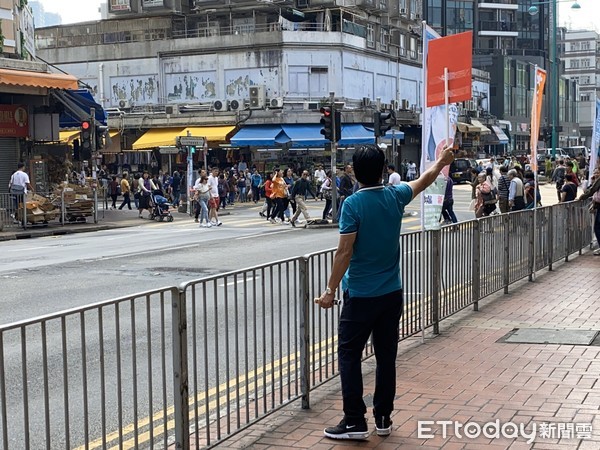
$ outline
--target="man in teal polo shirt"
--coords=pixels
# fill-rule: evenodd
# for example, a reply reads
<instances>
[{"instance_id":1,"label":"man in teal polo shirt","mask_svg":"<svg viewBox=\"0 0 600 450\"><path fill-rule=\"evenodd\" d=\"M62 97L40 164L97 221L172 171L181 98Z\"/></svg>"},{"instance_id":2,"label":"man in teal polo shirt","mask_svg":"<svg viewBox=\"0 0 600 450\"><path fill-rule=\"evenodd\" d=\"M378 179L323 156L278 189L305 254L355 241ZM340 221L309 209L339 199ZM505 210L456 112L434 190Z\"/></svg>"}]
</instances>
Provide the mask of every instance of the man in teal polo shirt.
<instances>
[{"instance_id":1,"label":"man in teal polo shirt","mask_svg":"<svg viewBox=\"0 0 600 450\"><path fill-rule=\"evenodd\" d=\"M335 292L341 280L344 300L338 330L338 357L343 400L344 417L338 425L325 429L325 436L335 439L366 439L370 434L365 420L366 408L363 398L361 363L362 352L371 332L377 364L375 391L373 401L376 431L381 437L391 434L391 416L396 387L396 372L395 368L398 343L398 327L403 308L402 283L400 275L400 236L403 213L406 205L434 181L444 167L452 162L454 158L452 150L445 147L432 167L423 173L419 179L398 185L385 187L381 184L385 161L384 152L373 144L358 148L353 157L354 172L360 188L355 194L347 198L343 205L339 222L340 238L327 288L316 302L323 308L330 308L334 305Z\"/></svg>"}]
</instances>

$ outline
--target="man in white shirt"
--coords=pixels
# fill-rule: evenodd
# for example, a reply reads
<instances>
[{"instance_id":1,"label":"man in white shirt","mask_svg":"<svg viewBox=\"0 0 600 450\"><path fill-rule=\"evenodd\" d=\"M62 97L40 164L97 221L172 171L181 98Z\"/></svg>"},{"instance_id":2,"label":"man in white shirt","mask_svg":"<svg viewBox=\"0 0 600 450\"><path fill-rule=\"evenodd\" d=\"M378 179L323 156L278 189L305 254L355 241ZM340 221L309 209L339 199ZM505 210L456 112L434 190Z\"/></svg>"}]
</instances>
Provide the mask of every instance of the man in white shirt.
<instances>
[{"instance_id":1,"label":"man in white shirt","mask_svg":"<svg viewBox=\"0 0 600 450\"><path fill-rule=\"evenodd\" d=\"M208 178L208 185L210 188L211 199L209 201L209 220L213 221L218 226L222 225L218 218L218 213L217 211L219 203L218 183L219 169L217 168L213 168Z\"/></svg>"},{"instance_id":2,"label":"man in white shirt","mask_svg":"<svg viewBox=\"0 0 600 450\"><path fill-rule=\"evenodd\" d=\"M395 166L391 164L387 166L387 168L389 176L388 181L388 185L392 186L401 184L401 178L399 174L395 171Z\"/></svg>"},{"instance_id":3,"label":"man in white shirt","mask_svg":"<svg viewBox=\"0 0 600 450\"><path fill-rule=\"evenodd\" d=\"M319 165L317 169L314 173L314 177L313 177L316 182L317 188L316 192L318 192L321 198L321 201L323 195L321 191L321 187L326 178L326 174L324 170L322 165Z\"/></svg>"},{"instance_id":4,"label":"man in white shirt","mask_svg":"<svg viewBox=\"0 0 600 450\"><path fill-rule=\"evenodd\" d=\"M8 187L11 194L13 194L13 205L14 209L11 215L14 219L19 206L19 203L23 201L20 196L26 196L28 189L33 191L28 174L25 171L25 165L19 162L17 171L12 174Z\"/></svg>"},{"instance_id":5,"label":"man in white shirt","mask_svg":"<svg viewBox=\"0 0 600 450\"><path fill-rule=\"evenodd\" d=\"M19 163L17 171L15 171L11 177L8 187L9 187L9 192L15 194L27 194L28 189L33 191L28 174L25 171L25 167L23 163Z\"/></svg>"}]
</instances>

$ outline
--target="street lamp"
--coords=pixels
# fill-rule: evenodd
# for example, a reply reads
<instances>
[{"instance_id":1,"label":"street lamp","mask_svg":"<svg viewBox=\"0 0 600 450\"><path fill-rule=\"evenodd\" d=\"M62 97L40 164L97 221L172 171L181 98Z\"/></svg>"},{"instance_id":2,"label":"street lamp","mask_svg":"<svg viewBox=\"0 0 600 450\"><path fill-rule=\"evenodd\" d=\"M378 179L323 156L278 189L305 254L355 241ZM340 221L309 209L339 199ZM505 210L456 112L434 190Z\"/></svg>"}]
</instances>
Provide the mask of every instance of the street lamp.
<instances>
[{"instance_id":1,"label":"street lamp","mask_svg":"<svg viewBox=\"0 0 600 450\"><path fill-rule=\"evenodd\" d=\"M552 150L551 155L555 158L558 139L557 133L558 113L558 70L559 72L557 53L557 34L558 30L557 9L557 3L559 3L572 0L552 0L550 1L536 2L528 9L528 13L533 16L539 12L539 8L535 5L551 5L552 23L551 33L550 53L551 75L550 79L551 105L551 119L552 135L551 142ZM571 9L581 9L581 6L576 1L571 4Z\"/></svg>"}]
</instances>

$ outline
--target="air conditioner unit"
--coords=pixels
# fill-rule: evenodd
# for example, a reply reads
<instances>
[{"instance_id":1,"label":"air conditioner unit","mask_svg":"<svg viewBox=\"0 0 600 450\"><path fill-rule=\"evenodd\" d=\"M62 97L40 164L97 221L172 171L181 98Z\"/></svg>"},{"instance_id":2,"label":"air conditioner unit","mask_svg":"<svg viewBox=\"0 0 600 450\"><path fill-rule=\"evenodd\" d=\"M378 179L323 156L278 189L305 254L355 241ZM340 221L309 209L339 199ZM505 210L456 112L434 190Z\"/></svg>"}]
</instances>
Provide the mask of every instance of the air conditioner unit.
<instances>
[{"instance_id":1,"label":"air conditioner unit","mask_svg":"<svg viewBox=\"0 0 600 450\"><path fill-rule=\"evenodd\" d=\"M229 109L233 111L237 111L243 109L244 109L244 100L240 99L233 99L229 101Z\"/></svg>"},{"instance_id":2,"label":"air conditioner unit","mask_svg":"<svg viewBox=\"0 0 600 450\"><path fill-rule=\"evenodd\" d=\"M399 102L394 99L393 98L390 102L391 108L393 110L398 110Z\"/></svg>"},{"instance_id":3,"label":"air conditioner unit","mask_svg":"<svg viewBox=\"0 0 600 450\"><path fill-rule=\"evenodd\" d=\"M179 114L179 107L176 105L167 105L165 108L165 113L168 115L172 115Z\"/></svg>"},{"instance_id":4,"label":"air conditioner unit","mask_svg":"<svg viewBox=\"0 0 600 450\"><path fill-rule=\"evenodd\" d=\"M400 14L402 15L406 15L407 14L407 10L405 8L401 8L400 10Z\"/></svg>"},{"instance_id":5,"label":"air conditioner unit","mask_svg":"<svg viewBox=\"0 0 600 450\"><path fill-rule=\"evenodd\" d=\"M119 100L118 105L120 109L132 108L131 107L131 105L129 101L127 100Z\"/></svg>"},{"instance_id":6,"label":"air conditioner unit","mask_svg":"<svg viewBox=\"0 0 600 450\"><path fill-rule=\"evenodd\" d=\"M282 97L278 97L270 99L269 103L269 107L272 109L283 108L284 100Z\"/></svg>"},{"instance_id":7,"label":"air conditioner unit","mask_svg":"<svg viewBox=\"0 0 600 450\"><path fill-rule=\"evenodd\" d=\"M371 99L368 97L363 97L361 101L361 106L365 107L369 107L371 104Z\"/></svg>"},{"instance_id":8,"label":"air conditioner unit","mask_svg":"<svg viewBox=\"0 0 600 450\"><path fill-rule=\"evenodd\" d=\"M256 86L252 86L249 88L250 100L250 109L264 109L266 105L266 100L265 85L258 85Z\"/></svg>"},{"instance_id":9,"label":"air conditioner unit","mask_svg":"<svg viewBox=\"0 0 600 450\"><path fill-rule=\"evenodd\" d=\"M229 107L229 101L227 100L215 100L213 103L213 110L221 112L222 111L227 111Z\"/></svg>"},{"instance_id":10,"label":"air conditioner unit","mask_svg":"<svg viewBox=\"0 0 600 450\"><path fill-rule=\"evenodd\" d=\"M317 102L304 102L304 110L319 110L319 103Z\"/></svg>"}]
</instances>

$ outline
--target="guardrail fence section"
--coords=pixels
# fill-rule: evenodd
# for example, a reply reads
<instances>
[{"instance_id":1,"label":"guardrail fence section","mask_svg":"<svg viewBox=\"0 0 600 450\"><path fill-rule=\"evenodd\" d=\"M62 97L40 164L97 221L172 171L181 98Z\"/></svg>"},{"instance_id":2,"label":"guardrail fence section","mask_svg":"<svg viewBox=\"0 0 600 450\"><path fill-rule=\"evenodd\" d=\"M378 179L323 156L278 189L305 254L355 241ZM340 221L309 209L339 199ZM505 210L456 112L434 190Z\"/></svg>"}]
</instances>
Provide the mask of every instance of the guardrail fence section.
<instances>
[{"instance_id":1,"label":"guardrail fence section","mask_svg":"<svg viewBox=\"0 0 600 450\"><path fill-rule=\"evenodd\" d=\"M167 287L7 325L0 326L0 449L93 449L117 446L131 448L168 448L211 447L289 402L300 398L303 408L310 408L310 391L338 374L337 359L337 330L340 307L323 310L312 301L322 293L331 272L335 249L328 250L192 281L178 287ZM471 305L477 310L479 300L526 277L533 278L533 268L542 269L581 250L592 241L592 216L581 201L537 209L536 221L532 210L493 216L443 227L440 231L408 233L401 236L404 312L399 326L401 340L422 332L422 325L438 334L440 321ZM374 354L370 341L365 348L364 359Z\"/></svg>"}]
</instances>

